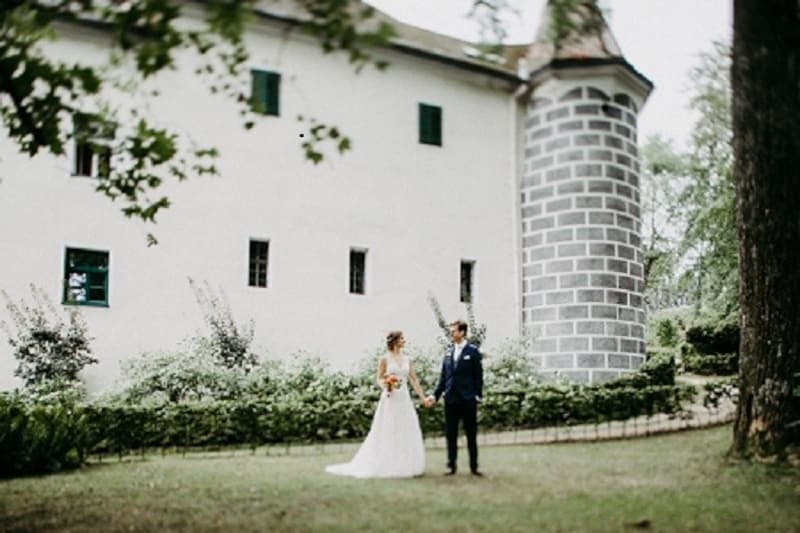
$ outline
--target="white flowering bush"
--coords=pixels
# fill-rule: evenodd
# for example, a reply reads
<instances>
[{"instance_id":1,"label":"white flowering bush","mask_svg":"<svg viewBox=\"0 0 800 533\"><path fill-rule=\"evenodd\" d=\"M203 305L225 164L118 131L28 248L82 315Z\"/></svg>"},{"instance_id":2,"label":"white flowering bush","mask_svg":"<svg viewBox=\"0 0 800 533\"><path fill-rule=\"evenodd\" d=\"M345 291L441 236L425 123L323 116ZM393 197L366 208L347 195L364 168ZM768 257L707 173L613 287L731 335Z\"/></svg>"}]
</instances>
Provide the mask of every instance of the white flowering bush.
<instances>
[{"instance_id":1,"label":"white flowering bush","mask_svg":"<svg viewBox=\"0 0 800 533\"><path fill-rule=\"evenodd\" d=\"M26 387L24 393L20 394L20 398L30 404L49 405L57 404L68 405L74 405L87 399L87 389L85 384L81 380L54 379L49 380L44 380L32 385Z\"/></svg>"},{"instance_id":2,"label":"white flowering bush","mask_svg":"<svg viewBox=\"0 0 800 533\"><path fill-rule=\"evenodd\" d=\"M514 388L526 388L542 383L543 381L538 365L532 354L532 344L534 337L527 332L517 338L506 339L490 352L484 354L484 388L494 390Z\"/></svg>"},{"instance_id":3,"label":"white flowering bush","mask_svg":"<svg viewBox=\"0 0 800 533\"><path fill-rule=\"evenodd\" d=\"M428 346L422 346L407 344L403 350L411 359L413 363L413 367L422 387L426 391L432 391L438 382L444 350L440 345ZM368 387L376 387L376 374L379 358L383 356L387 351L386 345L382 343L357 362L354 367L354 374L356 381Z\"/></svg>"},{"instance_id":4,"label":"white flowering bush","mask_svg":"<svg viewBox=\"0 0 800 533\"><path fill-rule=\"evenodd\" d=\"M204 319L209 330L207 335L198 338L197 342L205 344L202 351L207 351L223 365L228 368L241 368L248 371L257 364L258 358L251 350L251 346L254 336L254 323L252 319L245 324L236 325L229 305L222 290L219 295L215 294L207 281L201 286L190 278L188 280L203 314Z\"/></svg>"},{"instance_id":5,"label":"white flowering bush","mask_svg":"<svg viewBox=\"0 0 800 533\"><path fill-rule=\"evenodd\" d=\"M15 357L19 363L13 374L23 380L27 388L39 387L52 392L51 389L61 387L74 388L73 384L80 381L78 374L86 365L98 363L92 354L87 325L77 308L69 308L65 319L44 291L31 283L32 301L31 305L23 299L19 304L15 303L5 291L0 291L5 302L5 306L11 318L11 323L0 321L0 326L7 336Z\"/></svg>"},{"instance_id":6,"label":"white flowering bush","mask_svg":"<svg viewBox=\"0 0 800 533\"><path fill-rule=\"evenodd\" d=\"M230 368L220 364L216 353L201 339L189 339L181 344L177 350L150 352L122 363L123 380L119 392L106 397L110 400L117 400L126 403L146 403L151 404L234 399L241 395L246 374L245 370L239 367Z\"/></svg>"},{"instance_id":7,"label":"white flowering bush","mask_svg":"<svg viewBox=\"0 0 800 533\"><path fill-rule=\"evenodd\" d=\"M466 302L468 331L467 332L467 341L479 348L485 341L487 330L486 324L477 322L472 304ZM449 326L452 322L445 318L438 301L432 293L428 293L428 302L434 314L437 323L441 331L441 335L436 340L443 349L448 347L451 343Z\"/></svg>"}]
</instances>

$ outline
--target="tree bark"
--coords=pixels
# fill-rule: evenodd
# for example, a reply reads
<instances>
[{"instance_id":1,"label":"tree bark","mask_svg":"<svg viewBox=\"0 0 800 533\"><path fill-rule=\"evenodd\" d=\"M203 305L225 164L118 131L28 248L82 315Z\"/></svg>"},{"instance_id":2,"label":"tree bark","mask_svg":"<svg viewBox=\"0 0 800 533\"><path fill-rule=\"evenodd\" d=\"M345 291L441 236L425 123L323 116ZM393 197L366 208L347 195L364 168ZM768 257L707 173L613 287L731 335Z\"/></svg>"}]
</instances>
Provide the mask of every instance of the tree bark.
<instances>
[{"instance_id":1,"label":"tree bark","mask_svg":"<svg viewBox=\"0 0 800 533\"><path fill-rule=\"evenodd\" d=\"M798 443L798 427L790 424L800 419L800 409L793 389L797 387L800 368L800 2L796 0L734 0L734 32L732 73L733 119L740 293L740 388L731 453L736 456L785 459Z\"/></svg>"}]
</instances>

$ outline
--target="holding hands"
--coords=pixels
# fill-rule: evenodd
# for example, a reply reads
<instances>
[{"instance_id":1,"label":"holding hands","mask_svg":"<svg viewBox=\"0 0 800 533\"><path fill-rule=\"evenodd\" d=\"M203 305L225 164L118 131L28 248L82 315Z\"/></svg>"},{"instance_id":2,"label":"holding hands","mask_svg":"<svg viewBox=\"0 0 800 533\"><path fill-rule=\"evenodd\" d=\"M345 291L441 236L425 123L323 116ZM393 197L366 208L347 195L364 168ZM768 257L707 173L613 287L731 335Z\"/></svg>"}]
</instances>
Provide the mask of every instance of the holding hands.
<instances>
[{"instance_id":1,"label":"holding hands","mask_svg":"<svg viewBox=\"0 0 800 533\"><path fill-rule=\"evenodd\" d=\"M429 395L429 396L423 399L422 403L423 407L428 408L432 407L435 404L436 400L434 396L433 395Z\"/></svg>"}]
</instances>

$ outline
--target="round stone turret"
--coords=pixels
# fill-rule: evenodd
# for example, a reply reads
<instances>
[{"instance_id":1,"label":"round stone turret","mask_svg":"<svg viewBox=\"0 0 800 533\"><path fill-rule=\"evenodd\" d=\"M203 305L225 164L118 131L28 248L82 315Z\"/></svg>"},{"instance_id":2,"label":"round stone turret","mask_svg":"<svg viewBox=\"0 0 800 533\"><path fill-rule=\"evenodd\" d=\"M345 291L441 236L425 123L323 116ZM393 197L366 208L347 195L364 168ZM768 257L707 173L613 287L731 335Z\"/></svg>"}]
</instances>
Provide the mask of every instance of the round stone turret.
<instances>
[{"instance_id":1,"label":"round stone turret","mask_svg":"<svg viewBox=\"0 0 800 533\"><path fill-rule=\"evenodd\" d=\"M637 146L637 113L653 85L626 62L605 24L597 33L581 38L572 37L571 48L554 48L541 34L528 53L528 67L535 67L530 76L531 92L525 115L524 168L521 184L523 324L536 336L533 348L544 372L557 372L578 381L604 381L638 368L644 359L643 261L640 238L641 225L638 151Z\"/></svg>"}]
</instances>

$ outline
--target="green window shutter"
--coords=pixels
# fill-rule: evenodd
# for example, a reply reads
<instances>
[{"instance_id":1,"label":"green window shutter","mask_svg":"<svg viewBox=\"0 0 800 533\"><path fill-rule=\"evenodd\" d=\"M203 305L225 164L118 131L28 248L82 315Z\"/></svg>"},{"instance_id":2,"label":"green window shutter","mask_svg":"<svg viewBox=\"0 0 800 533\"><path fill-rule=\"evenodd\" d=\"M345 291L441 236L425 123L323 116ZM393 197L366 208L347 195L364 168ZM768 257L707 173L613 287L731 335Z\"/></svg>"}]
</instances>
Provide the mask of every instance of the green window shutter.
<instances>
[{"instance_id":1,"label":"green window shutter","mask_svg":"<svg viewBox=\"0 0 800 533\"><path fill-rule=\"evenodd\" d=\"M266 114L271 115L279 116L280 88L280 81L281 77L280 74L273 72L266 72Z\"/></svg>"},{"instance_id":2,"label":"green window shutter","mask_svg":"<svg viewBox=\"0 0 800 533\"><path fill-rule=\"evenodd\" d=\"M427 106L424 104L419 104L419 143L426 143L430 136L430 126L428 120Z\"/></svg>"},{"instance_id":3,"label":"green window shutter","mask_svg":"<svg viewBox=\"0 0 800 533\"><path fill-rule=\"evenodd\" d=\"M419 142L425 144L429 144L441 146L442 142L441 115L441 107L425 104L419 104Z\"/></svg>"},{"instance_id":4,"label":"green window shutter","mask_svg":"<svg viewBox=\"0 0 800 533\"><path fill-rule=\"evenodd\" d=\"M280 80L281 77L279 73L254 69L251 71L252 75L251 90L251 106L253 111L258 113L279 116Z\"/></svg>"},{"instance_id":5,"label":"green window shutter","mask_svg":"<svg viewBox=\"0 0 800 533\"><path fill-rule=\"evenodd\" d=\"M251 107L254 112L261 113L266 113L267 85L267 72L256 70L252 70L251 87Z\"/></svg>"},{"instance_id":6,"label":"green window shutter","mask_svg":"<svg viewBox=\"0 0 800 533\"><path fill-rule=\"evenodd\" d=\"M441 146L442 142L442 130L441 126L442 118L442 111L440 107L436 106L431 106L431 140L433 144Z\"/></svg>"}]
</instances>

